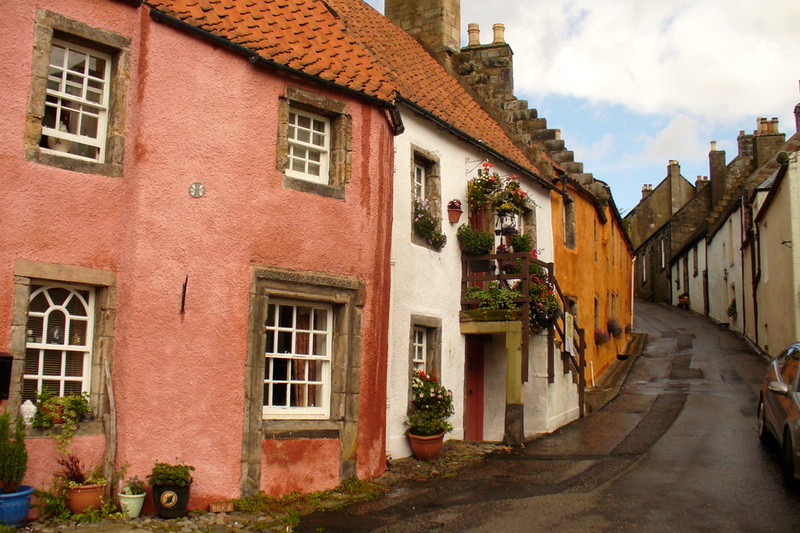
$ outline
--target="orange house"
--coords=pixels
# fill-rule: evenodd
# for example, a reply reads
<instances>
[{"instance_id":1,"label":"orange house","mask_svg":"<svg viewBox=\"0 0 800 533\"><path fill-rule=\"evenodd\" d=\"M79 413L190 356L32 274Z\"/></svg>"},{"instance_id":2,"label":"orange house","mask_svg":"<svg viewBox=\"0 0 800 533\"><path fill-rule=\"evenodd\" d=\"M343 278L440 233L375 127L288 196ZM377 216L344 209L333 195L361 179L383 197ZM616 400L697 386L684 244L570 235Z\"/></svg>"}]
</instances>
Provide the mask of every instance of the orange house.
<instances>
[{"instance_id":1,"label":"orange house","mask_svg":"<svg viewBox=\"0 0 800 533\"><path fill-rule=\"evenodd\" d=\"M567 304L567 311L576 317L576 327L583 330L586 344L585 375L587 385L591 386L625 348L630 335L633 318L633 305L631 292L633 249L609 189L604 183L594 180L590 188L568 177L561 177L562 190L566 189L568 196L553 192L551 196L555 271Z\"/></svg>"}]
</instances>

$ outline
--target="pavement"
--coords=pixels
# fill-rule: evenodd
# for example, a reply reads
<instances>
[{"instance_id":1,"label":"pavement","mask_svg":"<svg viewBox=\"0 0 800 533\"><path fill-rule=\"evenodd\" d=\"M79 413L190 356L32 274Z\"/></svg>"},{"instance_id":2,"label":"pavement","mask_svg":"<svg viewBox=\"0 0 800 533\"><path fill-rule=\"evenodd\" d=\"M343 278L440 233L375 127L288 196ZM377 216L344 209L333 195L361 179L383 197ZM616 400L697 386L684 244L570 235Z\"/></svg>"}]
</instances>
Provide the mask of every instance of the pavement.
<instances>
[{"instance_id":1,"label":"pavement","mask_svg":"<svg viewBox=\"0 0 800 533\"><path fill-rule=\"evenodd\" d=\"M291 523L297 517L285 516L275 518L267 515L232 512L228 513L192 512L183 519L164 520L150 515L145 515L136 519L105 520L95 523L60 523L32 522L23 528L18 528L19 532L62 533L77 531L84 533L125 533L149 531L159 533L175 532L186 533L198 532L211 533L266 531L292 531ZM374 481L384 486L390 499L409 498L428 481L454 476L461 469L479 462L488 454L509 451L513 448L494 443L483 443L448 440L439 456L431 461L418 461L411 457L388 461L387 471ZM642 351L647 338L647 333L634 333L624 350L593 386L585 389L585 401L587 417L598 411L618 395L634 363ZM337 508L365 501L363 495L337 496L333 502L317 504L322 507L329 505Z\"/></svg>"}]
</instances>

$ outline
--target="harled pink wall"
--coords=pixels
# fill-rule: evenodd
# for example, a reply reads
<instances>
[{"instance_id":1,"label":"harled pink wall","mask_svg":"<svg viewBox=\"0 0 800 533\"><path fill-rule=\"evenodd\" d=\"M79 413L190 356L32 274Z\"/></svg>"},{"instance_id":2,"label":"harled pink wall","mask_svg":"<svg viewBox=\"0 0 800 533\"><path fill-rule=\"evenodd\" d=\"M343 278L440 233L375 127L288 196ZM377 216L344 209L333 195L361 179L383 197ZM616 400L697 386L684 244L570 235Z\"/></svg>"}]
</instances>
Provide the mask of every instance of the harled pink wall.
<instances>
[{"instance_id":1,"label":"harled pink wall","mask_svg":"<svg viewBox=\"0 0 800 533\"><path fill-rule=\"evenodd\" d=\"M111 1L39 0L36 5L132 39L131 87L129 97L124 178L84 175L26 162L22 140L29 92L34 5L6 5L0 38L14 65L0 65L0 72L8 82L7 126L0 131L0 164L5 177L2 181L0 252L0 324L9 324L15 259L22 259L93 267L117 272L118 300L113 369L118 415L118 463L130 463L129 474L146 475L154 461L183 461L195 466L192 507L239 495L251 265L263 264L347 275L363 279L367 288L363 319L358 461L359 476L372 477L384 470L384 396L388 295L388 269L392 143L384 113L361 102L254 67L243 58L149 19L147 7L137 9ZM353 125L353 171L345 202L285 189L276 167L277 104L288 82L347 102ZM303 454L299 468L338 473L338 447L323 441L314 445L323 453ZM264 476L287 474L286 462L262 465ZM207 195L197 200L189 195L188 186L195 181L204 183ZM181 285L188 274L185 314L180 314ZM0 352L9 344L8 326L0 328ZM286 450L308 448L303 441L285 441ZM39 480L41 465L31 464L31 476ZM274 487L274 494L297 489ZM327 475L325 485L339 482Z\"/></svg>"}]
</instances>

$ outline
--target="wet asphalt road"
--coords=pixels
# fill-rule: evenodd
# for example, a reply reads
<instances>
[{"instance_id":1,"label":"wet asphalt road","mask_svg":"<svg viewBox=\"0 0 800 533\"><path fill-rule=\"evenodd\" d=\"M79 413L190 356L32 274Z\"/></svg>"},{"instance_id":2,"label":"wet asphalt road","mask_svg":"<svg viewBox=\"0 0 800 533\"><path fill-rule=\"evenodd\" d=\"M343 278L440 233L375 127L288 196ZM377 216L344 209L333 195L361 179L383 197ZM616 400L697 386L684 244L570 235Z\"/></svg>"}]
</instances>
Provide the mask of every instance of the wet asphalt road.
<instances>
[{"instance_id":1,"label":"wet asphalt road","mask_svg":"<svg viewBox=\"0 0 800 533\"><path fill-rule=\"evenodd\" d=\"M737 335L689 312L664 306L637 302L635 330L649 335L643 352L634 365L619 396L602 410L512 452L490 455L481 465L450 478L396 488L384 499L334 512L306 516L295 531L334 531L427 532L431 531L572 532L723 532L800 531L800 491L783 488L776 449L761 447L756 432L756 404L765 364Z\"/></svg>"}]
</instances>

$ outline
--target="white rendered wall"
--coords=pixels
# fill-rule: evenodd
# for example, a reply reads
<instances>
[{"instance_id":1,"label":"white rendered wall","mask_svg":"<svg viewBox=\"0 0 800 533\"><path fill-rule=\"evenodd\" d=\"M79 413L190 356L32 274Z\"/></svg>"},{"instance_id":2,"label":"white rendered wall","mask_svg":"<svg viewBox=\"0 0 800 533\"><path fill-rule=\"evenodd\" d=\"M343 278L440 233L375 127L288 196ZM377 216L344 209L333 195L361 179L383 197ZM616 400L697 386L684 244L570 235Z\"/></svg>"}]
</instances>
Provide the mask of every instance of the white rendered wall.
<instances>
[{"instance_id":1,"label":"white rendered wall","mask_svg":"<svg viewBox=\"0 0 800 533\"><path fill-rule=\"evenodd\" d=\"M454 429L446 438L463 439L465 346L465 336L460 333L459 316L460 305L461 257L456 234L457 227L468 220L466 193L466 182L475 176L486 154L405 108L401 109L406 131L395 139L395 164L390 331L387 382L387 454L394 458L410 456L404 421L407 412L410 374L409 341L412 314L441 319L441 381L453 394L456 413L451 419ZM439 159L441 182L442 228L447 236L447 245L439 252L412 243L411 234L412 193L411 178L412 145L433 154ZM495 424L494 403L503 401L501 421L504 420L505 372L499 385L495 383L495 354L490 346L504 346L500 335L495 342L486 346L485 407L484 440L502 440L502 425L498 437L493 430ZM536 204L537 247L542 249L542 260L553 261L549 191L522 181L522 186ZM446 203L455 198L461 199L464 212L459 223L450 224L447 219ZM500 176L513 174L510 169L489 158Z\"/></svg>"},{"instance_id":2,"label":"white rendered wall","mask_svg":"<svg viewBox=\"0 0 800 533\"><path fill-rule=\"evenodd\" d=\"M729 323L730 328L742 332L744 323L742 302L744 297L743 284L747 282L743 278L741 250L742 238L741 208L733 211L707 245L708 265L709 305L709 316L720 323ZM735 296L736 300L738 317L734 319L727 315L728 307Z\"/></svg>"}]
</instances>

